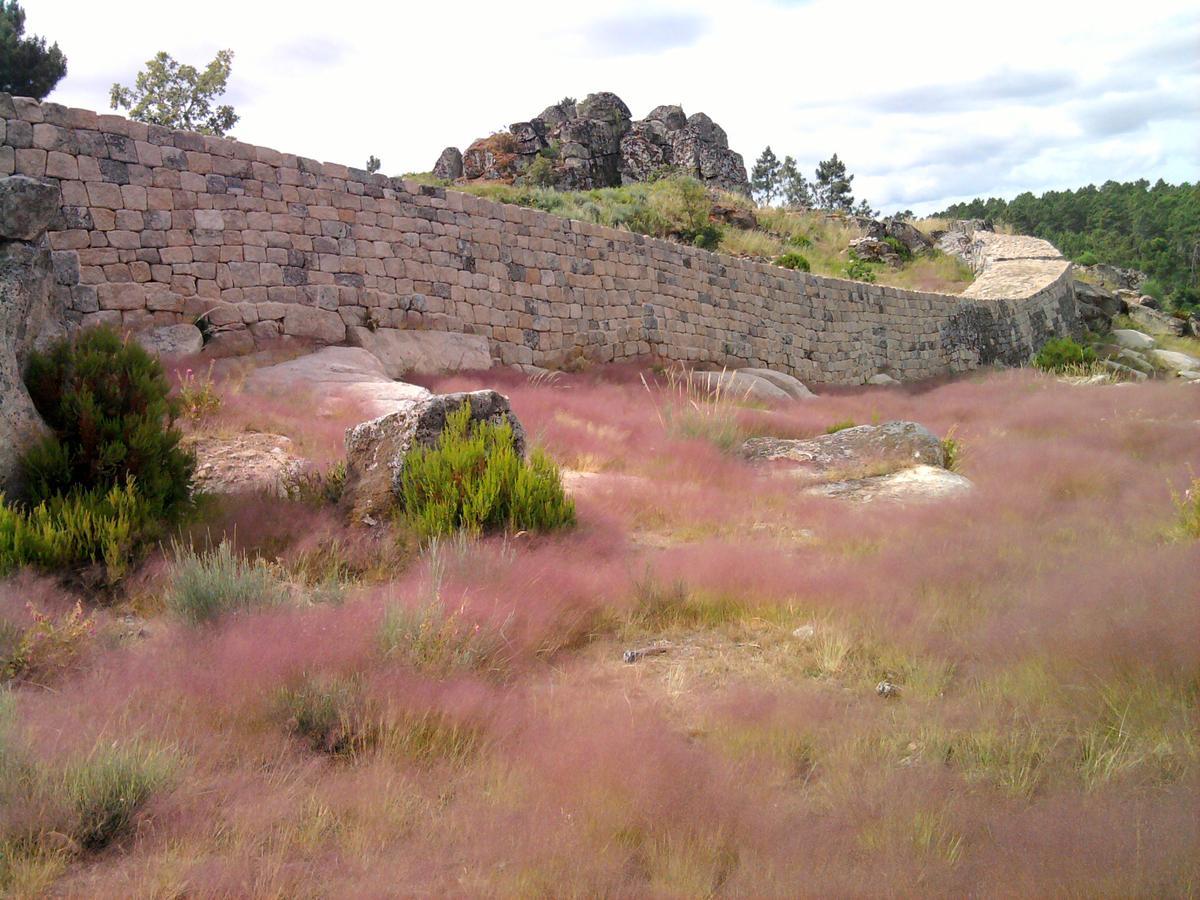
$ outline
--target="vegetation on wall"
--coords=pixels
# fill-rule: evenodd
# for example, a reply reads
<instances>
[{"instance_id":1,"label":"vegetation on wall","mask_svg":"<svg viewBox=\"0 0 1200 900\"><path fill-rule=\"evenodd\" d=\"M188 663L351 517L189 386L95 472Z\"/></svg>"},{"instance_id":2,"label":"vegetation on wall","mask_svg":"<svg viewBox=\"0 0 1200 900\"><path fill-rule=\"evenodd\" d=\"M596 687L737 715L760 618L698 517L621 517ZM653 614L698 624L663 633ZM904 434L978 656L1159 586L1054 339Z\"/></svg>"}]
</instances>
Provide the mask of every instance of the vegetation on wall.
<instances>
[{"instance_id":1,"label":"vegetation on wall","mask_svg":"<svg viewBox=\"0 0 1200 900\"><path fill-rule=\"evenodd\" d=\"M988 218L1009 224L1018 232L1048 239L1068 257L1085 266L1099 263L1139 269L1151 277L1142 290L1180 310L1200 310L1200 183L1168 184L1161 179L1152 185L1143 179L1132 182L1106 182L1098 188L1092 185L1075 190L1049 191L1038 197L1026 191L1009 202L998 198L980 199L952 205L939 215L956 218Z\"/></svg>"}]
</instances>

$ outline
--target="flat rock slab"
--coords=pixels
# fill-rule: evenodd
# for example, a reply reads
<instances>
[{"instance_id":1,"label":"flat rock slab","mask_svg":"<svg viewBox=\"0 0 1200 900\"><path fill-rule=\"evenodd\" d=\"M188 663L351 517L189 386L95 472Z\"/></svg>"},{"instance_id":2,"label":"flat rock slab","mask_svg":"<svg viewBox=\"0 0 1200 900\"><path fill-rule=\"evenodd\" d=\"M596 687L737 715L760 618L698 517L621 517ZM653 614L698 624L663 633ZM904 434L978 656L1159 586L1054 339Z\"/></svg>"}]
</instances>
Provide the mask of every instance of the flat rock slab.
<instances>
[{"instance_id":1,"label":"flat rock slab","mask_svg":"<svg viewBox=\"0 0 1200 900\"><path fill-rule=\"evenodd\" d=\"M887 475L813 485L805 489L805 493L863 503L875 501L908 503L937 501L963 495L973 488L973 483L963 476L936 466L920 465Z\"/></svg>"},{"instance_id":2,"label":"flat rock slab","mask_svg":"<svg viewBox=\"0 0 1200 900\"><path fill-rule=\"evenodd\" d=\"M1148 307L1137 305L1130 305L1128 314L1130 318L1147 331L1152 334L1183 335L1184 325L1183 321Z\"/></svg>"},{"instance_id":3,"label":"flat rock slab","mask_svg":"<svg viewBox=\"0 0 1200 900\"><path fill-rule=\"evenodd\" d=\"M302 470L304 461L293 454L293 444L286 436L266 433L244 433L231 435L214 435L204 434L187 436L181 444L195 452L197 463L194 484L197 491L212 494L266 493L285 496L287 482Z\"/></svg>"},{"instance_id":4,"label":"flat rock slab","mask_svg":"<svg viewBox=\"0 0 1200 900\"><path fill-rule=\"evenodd\" d=\"M373 330L358 326L350 328L349 339L351 344L369 351L381 361L388 377L399 379L411 374L444 374L465 371L479 371L491 368L492 360L488 339L484 336L459 333L382 328Z\"/></svg>"},{"instance_id":5,"label":"flat rock slab","mask_svg":"<svg viewBox=\"0 0 1200 900\"><path fill-rule=\"evenodd\" d=\"M1176 373L1200 370L1200 359L1181 352L1167 350L1155 349L1149 353L1158 363Z\"/></svg>"},{"instance_id":6,"label":"flat rock slab","mask_svg":"<svg viewBox=\"0 0 1200 900\"><path fill-rule=\"evenodd\" d=\"M347 431L345 440L347 475L343 498L355 518L384 513L390 508L400 484L406 456L414 447L435 445L445 427L447 415L470 403L472 420L499 424L507 422L511 428L515 448L523 457L526 443L524 427L512 411L507 397L491 390L436 395L427 393L424 397L408 401L401 409L355 426Z\"/></svg>"},{"instance_id":7,"label":"flat rock slab","mask_svg":"<svg viewBox=\"0 0 1200 900\"><path fill-rule=\"evenodd\" d=\"M788 392L768 379L751 374L744 370L726 370L713 372L693 371L689 377L692 385L701 391L718 394L725 399L735 402L777 402L786 401L793 398Z\"/></svg>"},{"instance_id":8,"label":"flat rock slab","mask_svg":"<svg viewBox=\"0 0 1200 900\"><path fill-rule=\"evenodd\" d=\"M203 335L195 325L185 323L155 328L135 335L134 338L144 349L153 354L166 357L183 356L198 354L204 348Z\"/></svg>"},{"instance_id":9,"label":"flat rock slab","mask_svg":"<svg viewBox=\"0 0 1200 900\"><path fill-rule=\"evenodd\" d=\"M752 368L737 369L738 373L767 381L783 391L793 399L807 399L815 396L803 382L791 375L770 369Z\"/></svg>"},{"instance_id":10,"label":"flat rock slab","mask_svg":"<svg viewBox=\"0 0 1200 900\"><path fill-rule=\"evenodd\" d=\"M314 395L318 401L318 408L313 411L319 415L326 406L320 401L347 401L361 406L365 416L377 417L406 408L411 402L433 396L428 390L418 386L395 381L388 376L382 361L363 348L328 347L296 359L256 370L246 379L246 389L253 391L278 393L292 388Z\"/></svg>"},{"instance_id":11,"label":"flat rock slab","mask_svg":"<svg viewBox=\"0 0 1200 900\"><path fill-rule=\"evenodd\" d=\"M809 439L796 440L765 437L751 438L743 444L742 455L749 460L766 462L790 461L813 473L871 463L887 463L902 466L924 465L942 467L945 463L944 451L939 439L919 423L896 421L877 426L869 425L857 426Z\"/></svg>"}]
</instances>

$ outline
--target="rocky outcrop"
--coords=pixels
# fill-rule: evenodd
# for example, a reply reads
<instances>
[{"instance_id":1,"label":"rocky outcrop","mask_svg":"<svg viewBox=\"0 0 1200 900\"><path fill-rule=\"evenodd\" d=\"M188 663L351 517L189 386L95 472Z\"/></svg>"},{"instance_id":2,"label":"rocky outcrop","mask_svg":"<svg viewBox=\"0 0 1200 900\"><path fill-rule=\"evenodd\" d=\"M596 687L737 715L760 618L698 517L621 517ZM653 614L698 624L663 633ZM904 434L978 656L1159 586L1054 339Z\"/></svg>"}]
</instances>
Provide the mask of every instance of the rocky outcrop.
<instances>
[{"instance_id":1,"label":"rocky outcrop","mask_svg":"<svg viewBox=\"0 0 1200 900\"><path fill-rule=\"evenodd\" d=\"M23 176L0 178L0 493L19 490L18 460L22 451L42 433L45 427L33 404L23 383L22 372L29 352L36 344L62 332L62 311L54 308L53 291L54 274L45 232L59 214L61 201L58 188Z\"/></svg>"},{"instance_id":2,"label":"rocky outcrop","mask_svg":"<svg viewBox=\"0 0 1200 900\"><path fill-rule=\"evenodd\" d=\"M188 435L182 444L196 455L197 465L194 478L194 488L198 493L219 494L265 493L277 496L286 496L289 486L304 469L304 461L296 456L290 439L282 435L253 432L232 435L216 434Z\"/></svg>"},{"instance_id":3,"label":"rocky outcrop","mask_svg":"<svg viewBox=\"0 0 1200 900\"><path fill-rule=\"evenodd\" d=\"M445 149L435 165L434 174L446 179L520 180L539 157L549 160L550 172L541 177L565 189L592 189L648 180L670 172L690 175L711 186L748 195L750 191L743 157L729 148L726 132L702 112L687 117L680 106L658 106L643 120L633 120L629 108L617 95L607 92L591 94L578 104L568 99L547 108L531 120L513 123L507 131L474 141L460 158L455 147Z\"/></svg>"},{"instance_id":4,"label":"rocky outcrop","mask_svg":"<svg viewBox=\"0 0 1200 900\"><path fill-rule=\"evenodd\" d=\"M386 512L393 502L403 471L405 457L414 447L435 445L445 427L447 416L466 403L470 404L472 420L499 424L506 422L510 425L516 450L523 456L525 451L525 430L511 410L508 398L492 390L477 391L428 396L411 402L395 412L360 424L347 431L345 440L347 473L343 501L355 518Z\"/></svg>"},{"instance_id":5,"label":"rocky outcrop","mask_svg":"<svg viewBox=\"0 0 1200 900\"><path fill-rule=\"evenodd\" d=\"M900 468L921 465L945 467L945 454L940 440L922 425L914 422L895 421L876 426L868 425L846 428L833 433L802 440L763 437L751 438L744 443L742 453L747 459L764 462L789 461L810 472L819 473L846 467L870 464L890 464Z\"/></svg>"},{"instance_id":6,"label":"rocky outcrop","mask_svg":"<svg viewBox=\"0 0 1200 900\"><path fill-rule=\"evenodd\" d=\"M161 326L135 335L135 340L150 353L164 357L188 356L200 353L204 346L203 335L195 325L188 323L182 323L177 325Z\"/></svg>"},{"instance_id":7,"label":"rocky outcrop","mask_svg":"<svg viewBox=\"0 0 1200 900\"><path fill-rule=\"evenodd\" d=\"M734 402L765 402L769 403L794 399L804 399L814 396L800 380L786 374L763 369L738 369L717 371L693 371L689 377L692 385L702 391L715 394Z\"/></svg>"},{"instance_id":8,"label":"rocky outcrop","mask_svg":"<svg viewBox=\"0 0 1200 900\"><path fill-rule=\"evenodd\" d=\"M1122 301L1112 292L1102 287L1078 280L1074 280L1073 288L1081 317L1089 329L1094 332L1109 331L1113 318L1127 308L1127 304Z\"/></svg>"}]
</instances>

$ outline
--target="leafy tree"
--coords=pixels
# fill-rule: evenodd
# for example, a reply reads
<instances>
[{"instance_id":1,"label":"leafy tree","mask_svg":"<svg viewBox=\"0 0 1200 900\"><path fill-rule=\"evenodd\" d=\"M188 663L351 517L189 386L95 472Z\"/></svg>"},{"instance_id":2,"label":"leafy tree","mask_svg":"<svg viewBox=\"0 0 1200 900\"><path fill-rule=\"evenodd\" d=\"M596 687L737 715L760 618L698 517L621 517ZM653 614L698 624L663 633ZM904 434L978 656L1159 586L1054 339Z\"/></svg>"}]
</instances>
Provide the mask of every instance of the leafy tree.
<instances>
[{"instance_id":1,"label":"leafy tree","mask_svg":"<svg viewBox=\"0 0 1200 900\"><path fill-rule=\"evenodd\" d=\"M366 171L371 174L378 172L381 168L381 162L379 158L373 155L369 155L366 165Z\"/></svg>"},{"instance_id":2,"label":"leafy tree","mask_svg":"<svg viewBox=\"0 0 1200 900\"><path fill-rule=\"evenodd\" d=\"M765 205L769 205L781 194L781 163L768 145L755 163L751 173L750 182L752 191L759 202Z\"/></svg>"},{"instance_id":3,"label":"leafy tree","mask_svg":"<svg viewBox=\"0 0 1200 900\"><path fill-rule=\"evenodd\" d=\"M785 157L780 172L781 189L786 205L795 208L807 208L812 206L812 187L797 167L795 159L789 155Z\"/></svg>"},{"instance_id":4,"label":"leafy tree","mask_svg":"<svg viewBox=\"0 0 1200 900\"><path fill-rule=\"evenodd\" d=\"M232 106L224 105L213 108L213 101L225 93L232 65L233 51L220 50L202 73L192 66L179 63L165 52L159 52L137 76L134 89L114 84L110 91L111 109L128 108L130 118L147 123L223 137L239 119Z\"/></svg>"},{"instance_id":5,"label":"leafy tree","mask_svg":"<svg viewBox=\"0 0 1200 900\"><path fill-rule=\"evenodd\" d=\"M67 73L67 60L56 43L47 48L45 39L37 36L23 37L26 15L17 0L0 0L0 92L42 100Z\"/></svg>"},{"instance_id":6,"label":"leafy tree","mask_svg":"<svg viewBox=\"0 0 1200 900\"><path fill-rule=\"evenodd\" d=\"M847 174L845 165L835 153L831 158L819 163L815 175L814 195L817 204L821 209L851 211L854 206L854 199L851 193L851 186L854 176Z\"/></svg>"}]
</instances>

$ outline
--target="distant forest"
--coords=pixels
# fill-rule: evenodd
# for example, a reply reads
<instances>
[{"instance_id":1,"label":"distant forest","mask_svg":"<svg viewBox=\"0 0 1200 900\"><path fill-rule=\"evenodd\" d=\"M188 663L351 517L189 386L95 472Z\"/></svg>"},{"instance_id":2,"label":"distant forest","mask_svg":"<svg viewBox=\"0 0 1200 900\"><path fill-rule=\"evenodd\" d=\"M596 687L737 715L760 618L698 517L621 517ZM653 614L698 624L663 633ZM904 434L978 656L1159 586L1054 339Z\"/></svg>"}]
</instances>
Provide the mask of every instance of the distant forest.
<instances>
[{"instance_id":1,"label":"distant forest","mask_svg":"<svg viewBox=\"0 0 1200 900\"><path fill-rule=\"evenodd\" d=\"M1200 183L1172 185L1160 180L1152 185L1145 179L1127 183L1107 182L1098 188L1090 185L1076 190L1046 192L1039 197L1027 192L1009 201L993 198L954 204L938 215L954 218L987 218L1008 223L1018 231L1049 240L1068 257L1081 264L1107 263L1118 267L1139 269L1151 277L1144 290L1178 310L1200 310Z\"/></svg>"}]
</instances>

